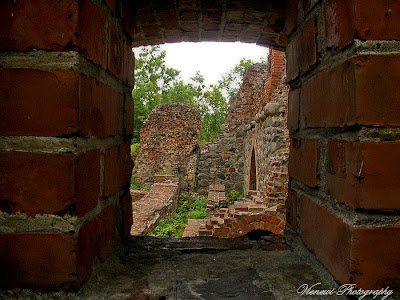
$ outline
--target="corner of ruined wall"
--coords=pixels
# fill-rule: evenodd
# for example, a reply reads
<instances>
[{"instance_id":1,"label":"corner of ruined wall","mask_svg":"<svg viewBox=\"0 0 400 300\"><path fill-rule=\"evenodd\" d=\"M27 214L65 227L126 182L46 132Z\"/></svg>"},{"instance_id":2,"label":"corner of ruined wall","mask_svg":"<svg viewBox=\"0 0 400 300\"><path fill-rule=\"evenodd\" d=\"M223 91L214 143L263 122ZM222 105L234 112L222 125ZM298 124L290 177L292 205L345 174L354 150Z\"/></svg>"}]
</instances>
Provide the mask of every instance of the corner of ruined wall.
<instances>
[{"instance_id":1,"label":"corner of ruined wall","mask_svg":"<svg viewBox=\"0 0 400 300\"><path fill-rule=\"evenodd\" d=\"M289 138L289 132L287 126L288 96L289 88L285 81L285 65L286 63L284 53L274 50L272 50L269 60L271 66L268 78L265 83L262 100L264 104L255 116L255 122L254 127L249 130L245 140L244 156L245 170L244 182L245 190L247 190L249 185L250 164L251 152L254 146L256 161L257 189L263 196L264 202L280 204L284 204L287 196L288 176Z\"/></svg>"},{"instance_id":2,"label":"corner of ruined wall","mask_svg":"<svg viewBox=\"0 0 400 300\"><path fill-rule=\"evenodd\" d=\"M199 194L207 195L209 186L213 184L223 184L227 191L234 189L242 192L244 185L244 167L245 163L244 150L244 139L249 129L254 118L254 112L263 93L265 83L267 76L268 66L261 63L257 63L248 68L244 76L242 84L237 95L232 98L232 103L228 111L228 116L225 122L221 127L220 137L214 142L200 145L200 153L199 164L197 168L197 184Z\"/></svg>"}]
</instances>

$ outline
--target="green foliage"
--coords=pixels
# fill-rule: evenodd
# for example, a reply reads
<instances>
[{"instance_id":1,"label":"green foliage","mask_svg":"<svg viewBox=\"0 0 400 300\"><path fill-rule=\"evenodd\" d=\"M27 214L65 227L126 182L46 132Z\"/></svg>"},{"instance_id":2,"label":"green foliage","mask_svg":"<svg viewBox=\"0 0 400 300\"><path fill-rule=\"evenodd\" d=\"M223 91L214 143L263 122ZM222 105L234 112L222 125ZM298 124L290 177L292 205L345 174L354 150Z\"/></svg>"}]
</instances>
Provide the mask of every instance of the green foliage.
<instances>
[{"instance_id":1,"label":"green foliage","mask_svg":"<svg viewBox=\"0 0 400 300\"><path fill-rule=\"evenodd\" d=\"M182 235L188 219L203 219L207 217L207 213L206 209L207 203L207 198L203 196L193 197L183 192L180 196L176 213L166 219L160 220L156 228L151 232L147 235L161 237L182 237Z\"/></svg>"},{"instance_id":2,"label":"green foliage","mask_svg":"<svg viewBox=\"0 0 400 300\"><path fill-rule=\"evenodd\" d=\"M137 190L146 190L146 189L141 187L137 182L134 176L132 174L131 178L130 189Z\"/></svg>"},{"instance_id":3,"label":"green foliage","mask_svg":"<svg viewBox=\"0 0 400 300\"><path fill-rule=\"evenodd\" d=\"M242 58L238 64L232 69L228 73L224 74L218 82L218 87L223 94L230 100L238 93L244 74L248 67L249 67L255 63L250 59Z\"/></svg>"},{"instance_id":4,"label":"green foliage","mask_svg":"<svg viewBox=\"0 0 400 300\"><path fill-rule=\"evenodd\" d=\"M140 128L150 112L159 104L182 102L188 103L199 109L202 117L202 121L200 135L200 143L212 142L219 137L220 127L226 119L229 105L229 98L236 93L239 88L242 77L247 67L253 63L251 60L243 59L215 85L209 85L205 84L204 76L199 72L192 78L190 83L184 83L178 74L181 72L173 68L166 67L165 62L166 51L161 51L160 46L142 47L136 60L135 69L135 88L132 92L135 108L133 143L139 143L139 138Z\"/></svg>"},{"instance_id":5,"label":"green foliage","mask_svg":"<svg viewBox=\"0 0 400 300\"><path fill-rule=\"evenodd\" d=\"M240 192L234 189L232 189L226 196L226 207L228 207L234 203L238 198L242 198L243 196L244 195Z\"/></svg>"},{"instance_id":6,"label":"green foliage","mask_svg":"<svg viewBox=\"0 0 400 300\"><path fill-rule=\"evenodd\" d=\"M134 160L139 149L140 144L138 143L132 143L131 146L131 156L133 160Z\"/></svg>"}]
</instances>

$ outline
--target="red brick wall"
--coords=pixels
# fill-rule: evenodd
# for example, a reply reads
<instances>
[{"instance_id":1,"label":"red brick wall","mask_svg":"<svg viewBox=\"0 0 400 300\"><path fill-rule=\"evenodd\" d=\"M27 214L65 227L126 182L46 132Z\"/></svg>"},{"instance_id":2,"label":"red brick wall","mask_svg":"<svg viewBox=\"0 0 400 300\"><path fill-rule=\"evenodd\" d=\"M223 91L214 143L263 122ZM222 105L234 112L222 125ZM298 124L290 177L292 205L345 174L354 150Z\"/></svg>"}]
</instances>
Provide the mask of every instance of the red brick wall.
<instances>
[{"instance_id":1,"label":"red brick wall","mask_svg":"<svg viewBox=\"0 0 400 300\"><path fill-rule=\"evenodd\" d=\"M182 103L173 103L169 104L159 105L150 112L149 116L144 122L140 131L140 147L136 156L135 161L134 176L138 183L149 188L155 181L154 175L173 175L180 178L183 189L193 188L195 183L195 172L198 161L199 151L198 141L200 133L201 118L200 113L197 109L188 104Z\"/></svg>"},{"instance_id":2,"label":"red brick wall","mask_svg":"<svg viewBox=\"0 0 400 300\"><path fill-rule=\"evenodd\" d=\"M340 1L336 0L318 1L292 0L288 4L291 11L286 22L289 35L289 43L287 47L287 81L290 85L288 126L291 132L291 143L289 164L290 190L287 206L288 233L292 230L298 232L306 245L341 283L356 283L358 287L366 289L378 289L386 287L400 291L400 269L396 267L400 264L400 249L396 240L400 234L400 219L399 212L400 184L399 161L400 153L398 128L400 114L398 80L400 76L398 42L400 38L399 24L400 4L396 1L364 1L358 0Z\"/></svg>"},{"instance_id":3,"label":"red brick wall","mask_svg":"<svg viewBox=\"0 0 400 300\"><path fill-rule=\"evenodd\" d=\"M113 250L119 238L129 233L131 222L129 184L132 167L129 143L132 131L133 115L133 102L130 95L133 84L133 72L134 58L130 47L132 40L121 25L122 6L116 6L114 1L108 1L110 8L100 1L80 0L63 0L56 3L41 0L13 1L5 0L0 3L0 16L2 23L0 30L0 47L2 60L0 74L0 209L2 222L0 236L0 270L9 270L2 273L0 285L4 287L24 287L47 290L52 289L75 289L88 279L94 263L98 260L103 261Z\"/></svg>"}]
</instances>

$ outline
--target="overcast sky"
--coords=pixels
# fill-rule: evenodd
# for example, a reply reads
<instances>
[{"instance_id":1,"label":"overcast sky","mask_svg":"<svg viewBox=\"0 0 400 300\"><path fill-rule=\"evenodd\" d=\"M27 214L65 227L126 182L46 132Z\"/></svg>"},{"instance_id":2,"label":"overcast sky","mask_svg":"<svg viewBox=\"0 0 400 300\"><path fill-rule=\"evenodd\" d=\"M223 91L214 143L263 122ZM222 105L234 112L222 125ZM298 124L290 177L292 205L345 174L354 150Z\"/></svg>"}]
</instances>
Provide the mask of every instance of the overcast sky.
<instances>
[{"instance_id":1,"label":"overcast sky","mask_svg":"<svg viewBox=\"0 0 400 300\"><path fill-rule=\"evenodd\" d=\"M184 80L188 80L195 75L195 71L200 71L204 76L207 83L216 83L222 74L228 71L236 65L243 57L252 59L254 62L258 62L267 57L268 52L268 48L262 47L255 44L241 43L238 42L234 43L200 42L202 43L175 43L160 45L167 52L166 59L167 65L181 71L181 76Z\"/></svg>"}]
</instances>

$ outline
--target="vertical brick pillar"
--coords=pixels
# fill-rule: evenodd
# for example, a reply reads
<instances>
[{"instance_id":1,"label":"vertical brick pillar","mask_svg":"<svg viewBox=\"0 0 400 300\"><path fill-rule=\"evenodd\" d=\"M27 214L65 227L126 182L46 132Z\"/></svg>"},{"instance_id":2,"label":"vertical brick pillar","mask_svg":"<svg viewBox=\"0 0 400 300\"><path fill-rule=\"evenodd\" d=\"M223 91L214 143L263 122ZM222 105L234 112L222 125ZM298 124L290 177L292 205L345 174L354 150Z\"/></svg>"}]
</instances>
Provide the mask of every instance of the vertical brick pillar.
<instances>
[{"instance_id":1,"label":"vertical brick pillar","mask_svg":"<svg viewBox=\"0 0 400 300\"><path fill-rule=\"evenodd\" d=\"M133 119L133 102L130 95L133 84L133 71L134 59L130 45L132 40L122 25L123 5L114 1L102 1L80 0L63 0L55 2L42 0L13 1L8 0L0 2L0 16L2 23L0 30L0 242L0 286L8 288L17 287L47 290L64 289L75 289L88 279L94 263L98 260L103 261L112 251L121 236L128 233L131 222L131 203L129 195L129 184L132 166L130 155L130 143Z\"/></svg>"},{"instance_id":2,"label":"vertical brick pillar","mask_svg":"<svg viewBox=\"0 0 400 300\"><path fill-rule=\"evenodd\" d=\"M288 200L288 229L299 233L304 243L341 283L356 283L358 287L366 289L378 289L388 287L400 291L400 168L400 107L399 103L400 93L398 86L400 75L400 2L396 1L351 0L345 1L337 0L317 1L298 0L289 2L288 19L286 25L290 33L287 51L287 81L290 85L288 125L291 131L291 147L289 167L290 183L290 196Z\"/></svg>"}]
</instances>

